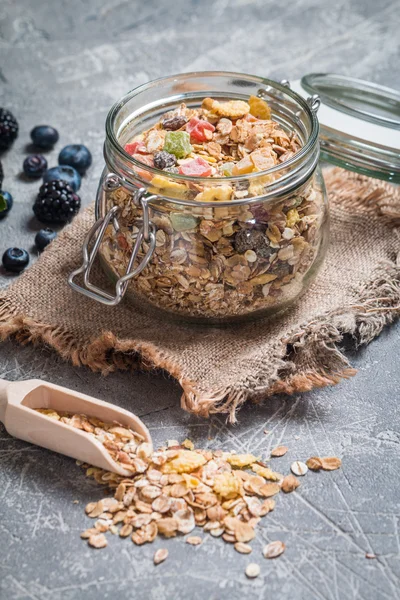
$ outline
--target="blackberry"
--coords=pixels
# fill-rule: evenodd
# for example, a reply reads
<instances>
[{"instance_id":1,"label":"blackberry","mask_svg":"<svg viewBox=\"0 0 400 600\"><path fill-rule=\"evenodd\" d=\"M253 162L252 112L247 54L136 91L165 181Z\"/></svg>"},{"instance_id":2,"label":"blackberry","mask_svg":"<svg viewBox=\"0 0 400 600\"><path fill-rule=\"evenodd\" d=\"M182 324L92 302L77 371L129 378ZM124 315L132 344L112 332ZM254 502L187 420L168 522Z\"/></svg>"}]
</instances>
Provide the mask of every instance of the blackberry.
<instances>
[{"instance_id":1,"label":"blackberry","mask_svg":"<svg viewBox=\"0 0 400 600\"><path fill-rule=\"evenodd\" d=\"M241 254L249 250L254 250L261 258L268 258L272 253L267 236L260 231L256 230L250 230L242 229L236 233L234 243L236 251Z\"/></svg>"},{"instance_id":2,"label":"blackberry","mask_svg":"<svg viewBox=\"0 0 400 600\"><path fill-rule=\"evenodd\" d=\"M54 180L44 183L40 188L39 193L33 206L33 211L38 220L47 223L57 223L64 224L70 222L79 211L81 205L81 201L79 195L75 194L71 186L63 180Z\"/></svg>"},{"instance_id":3,"label":"blackberry","mask_svg":"<svg viewBox=\"0 0 400 600\"><path fill-rule=\"evenodd\" d=\"M175 156L165 151L160 151L155 153L153 157L154 159L154 166L157 168L162 170L171 167L175 166L177 164L177 160Z\"/></svg>"},{"instance_id":4,"label":"blackberry","mask_svg":"<svg viewBox=\"0 0 400 600\"><path fill-rule=\"evenodd\" d=\"M77 171L73 167L64 165L59 165L61 166L54 167L45 172L43 176L43 182L46 183L57 180L62 180L70 185L74 192L75 192L80 188L81 184L81 177Z\"/></svg>"},{"instance_id":5,"label":"blackberry","mask_svg":"<svg viewBox=\"0 0 400 600\"><path fill-rule=\"evenodd\" d=\"M0 188L1 190L4 178L4 173L1 161L0 162Z\"/></svg>"},{"instance_id":6,"label":"blackberry","mask_svg":"<svg viewBox=\"0 0 400 600\"><path fill-rule=\"evenodd\" d=\"M176 131L182 127L187 123L187 119L183 116L177 116L173 117L167 118L162 121L162 125L164 130Z\"/></svg>"},{"instance_id":7,"label":"blackberry","mask_svg":"<svg viewBox=\"0 0 400 600\"><path fill-rule=\"evenodd\" d=\"M0 107L0 149L4 150L10 147L18 135L18 123L16 119L12 113L6 109Z\"/></svg>"}]
</instances>

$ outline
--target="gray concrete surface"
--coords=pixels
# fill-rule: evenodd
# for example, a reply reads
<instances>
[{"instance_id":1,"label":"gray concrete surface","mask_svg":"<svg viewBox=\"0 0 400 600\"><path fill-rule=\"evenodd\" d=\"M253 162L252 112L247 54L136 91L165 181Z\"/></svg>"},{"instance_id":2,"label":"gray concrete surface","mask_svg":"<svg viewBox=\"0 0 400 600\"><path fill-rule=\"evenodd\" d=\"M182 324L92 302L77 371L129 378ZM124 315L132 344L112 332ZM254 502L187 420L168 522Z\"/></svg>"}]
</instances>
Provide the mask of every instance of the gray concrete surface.
<instances>
[{"instance_id":1,"label":"gray concrete surface","mask_svg":"<svg viewBox=\"0 0 400 600\"><path fill-rule=\"evenodd\" d=\"M179 408L179 387L161 375L117 373L105 379L84 369L72 368L46 349L21 348L11 341L0 345L0 377L15 379L40 377L134 409L150 427L156 444L168 439L190 437L200 446L220 447L263 454L282 441L291 451L277 462L280 471L286 471L293 459L304 459L313 454L342 456L344 469L335 473L307 474L297 492L279 499L277 509L263 520L251 557L240 555L222 541L208 537L200 547L188 547L181 538L136 548L129 540L112 539L106 551L93 551L78 536L89 525L83 511L84 504L103 495L98 486L87 480L73 461L12 439L0 428L0 596L2 600L95 600L105 598L223 600L255 599L388 600L400 597L400 515L399 338L400 326L394 326L369 346L351 357L359 372L357 377L336 387L294 397L270 399L264 406L243 408L238 426L228 428L219 417L207 422L188 415ZM0 252L15 244L31 249L38 223L32 220L31 205L38 185L19 178L31 127L44 122L57 126L62 137L56 149L48 154L50 166L56 163L58 151L65 143L84 142L94 151L94 163L81 188L85 204L93 199L102 164L103 125L108 108L119 96L136 85L161 75L199 69L241 70L275 78L295 78L312 71L342 72L399 88L399 5L391 0L342 1L298 0L277 3L270 0L137 1L111 0L70 0L66 2L39 0L1 0L0 5L0 105L11 108L20 121L20 135L12 150L2 158L6 176L4 187L14 194L16 208L0 225ZM285 540L288 550L278 560L266 561L260 553L264 542L276 539ZM155 568L152 563L153 551L162 546L169 548L169 560ZM262 565L259 579L248 581L243 572L249 561ZM8 285L10 278L0 273L0 285ZM377 559L365 559L365 552L375 553Z\"/></svg>"}]
</instances>

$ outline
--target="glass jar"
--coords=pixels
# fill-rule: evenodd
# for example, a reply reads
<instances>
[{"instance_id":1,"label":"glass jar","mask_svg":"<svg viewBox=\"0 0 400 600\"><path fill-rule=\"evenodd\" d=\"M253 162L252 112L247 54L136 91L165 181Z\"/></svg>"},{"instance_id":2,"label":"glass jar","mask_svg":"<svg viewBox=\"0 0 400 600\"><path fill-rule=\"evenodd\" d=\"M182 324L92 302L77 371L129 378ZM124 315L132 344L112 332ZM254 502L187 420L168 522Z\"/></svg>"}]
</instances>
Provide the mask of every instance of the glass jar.
<instances>
[{"instance_id":1,"label":"glass jar","mask_svg":"<svg viewBox=\"0 0 400 600\"><path fill-rule=\"evenodd\" d=\"M96 204L96 221L85 242L83 266L70 276L69 281L74 289L108 305L117 305L124 296L142 309L168 312L171 317L211 324L269 315L285 309L309 287L321 264L327 247L329 223L327 196L319 166L318 120L316 115L320 101L313 96L306 101L285 84L249 75L220 72L186 74L160 79L133 90L112 107L107 119L104 152L106 166L101 178ZM198 108L206 96L221 101L235 99L247 100L252 95L265 99L272 111L272 117L285 132L295 132L302 147L285 161L266 170L233 177L193 177L162 171L142 163L125 152L124 147L135 135L152 127L166 111L173 109L183 102L190 108ZM90 281L90 271L98 253L104 270L115 285L115 294L102 290ZM75 277L84 273L84 285L77 284ZM88 249L95 239L93 250Z\"/></svg>"}]
</instances>

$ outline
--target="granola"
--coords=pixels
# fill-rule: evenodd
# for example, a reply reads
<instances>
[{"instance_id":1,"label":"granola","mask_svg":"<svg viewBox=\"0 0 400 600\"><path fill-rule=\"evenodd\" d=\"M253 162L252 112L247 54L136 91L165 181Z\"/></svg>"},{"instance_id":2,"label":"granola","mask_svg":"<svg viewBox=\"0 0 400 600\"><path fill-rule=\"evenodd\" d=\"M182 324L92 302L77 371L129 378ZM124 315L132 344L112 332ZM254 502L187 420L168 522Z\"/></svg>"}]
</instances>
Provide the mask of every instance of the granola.
<instances>
[{"instance_id":1,"label":"granola","mask_svg":"<svg viewBox=\"0 0 400 600\"><path fill-rule=\"evenodd\" d=\"M136 135L124 148L135 160L135 177L138 183L159 198L149 204L150 218L156 229L156 247L148 265L132 282L133 296L140 305L163 309L182 317L213 319L240 317L259 312L271 313L284 308L301 294L316 271L324 251L322 228L326 213L323 185L318 174L311 175L295 191L271 200L262 199L275 180L290 173L290 167L284 164L301 150L301 143L294 131L289 131L271 117L271 112L265 100L251 96L248 101L236 100L223 101L205 98L200 108L191 108L183 104L163 115L153 127ZM113 279L125 275L138 233L138 224L143 217L142 209L133 202L132 193L123 187L106 193L106 210L116 206L120 209L118 218L120 229L116 235L113 226L108 227L100 251L105 268ZM150 248L143 242L137 257L138 264ZM173 201L191 201L191 206Z\"/></svg>"},{"instance_id":2,"label":"granola","mask_svg":"<svg viewBox=\"0 0 400 600\"><path fill-rule=\"evenodd\" d=\"M183 102L178 108L163 115L153 127L137 135L128 143L124 145L124 150L137 161L145 165L165 171L167 175L172 173L192 177L202 177L221 178L265 171L286 161L301 148L301 143L294 131L286 132L279 123L271 119L271 111L265 100L251 95L248 102L237 100L222 102L206 97L199 108L189 108ZM150 177L150 185L156 188L171 191L173 196L207 200L212 198L200 190L194 190L184 181L180 187L173 186L171 180L158 176ZM227 186L227 200L236 195L234 188ZM144 173L139 169L138 175L144 177Z\"/></svg>"},{"instance_id":3,"label":"granola","mask_svg":"<svg viewBox=\"0 0 400 600\"><path fill-rule=\"evenodd\" d=\"M252 553L252 547L249 543L255 538L257 526L261 519L275 509L275 501L271 496L294 491L300 484L293 475L282 476L272 471L254 453L238 454L232 451L194 449L194 445L188 438L180 445L177 440L170 440L166 445L155 452L142 442L139 435L135 450L130 447L125 449L131 460L132 476L126 477L78 462L86 471L86 475L102 485L107 485L114 494L86 505L85 511L88 517L95 520L94 525L81 533L81 537L92 547L99 549L107 546L106 533L118 534L120 538L129 538L138 546L153 542L159 536L170 538L187 534L186 543L194 546L202 544L203 538L193 533L196 527L231 544L238 553L247 554ZM116 423L105 423L93 417L56 411L52 409L36 409L49 418L54 418L74 427L78 426L88 435L95 435L110 452L114 460L118 460L117 450L110 448L109 442L133 444L137 433ZM263 551L264 558L276 558L285 551L285 544L279 540L267 545ZM341 467L340 459L333 457L318 459L324 466L325 470ZM158 549L153 558L156 565L164 561L168 555L167 549ZM248 577L256 576L257 568L250 567Z\"/></svg>"}]
</instances>

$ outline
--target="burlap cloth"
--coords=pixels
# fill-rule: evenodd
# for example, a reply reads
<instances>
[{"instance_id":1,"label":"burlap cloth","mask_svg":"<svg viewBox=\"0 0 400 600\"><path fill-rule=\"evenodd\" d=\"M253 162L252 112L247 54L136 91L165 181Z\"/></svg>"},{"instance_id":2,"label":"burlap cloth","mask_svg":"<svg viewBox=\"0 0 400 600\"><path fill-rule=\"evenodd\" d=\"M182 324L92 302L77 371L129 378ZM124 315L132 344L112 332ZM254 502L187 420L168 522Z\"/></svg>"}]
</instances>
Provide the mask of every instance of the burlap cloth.
<instances>
[{"instance_id":1,"label":"burlap cloth","mask_svg":"<svg viewBox=\"0 0 400 600\"><path fill-rule=\"evenodd\" d=\"M66 283L67 276L81 261L81 247L85 234L93 222L93 206L87 209L64 230L36 264L0 295L0 335L3 340L12 335L20 342L45 343L76 365L85 365L104 374L119 368L128 368L136 364L149 368L163 369L178 380L183 389L182 408L206 416L213 412L226 413L233 422L237 408L248 399L258 400L279 392L292 393L333 384L355 373L338 345L345 334L351 334L359 345L367 343L400 314L400 190L391 185L338 169L325 172L331 206L331 242L324 265L314 284L296 305L274 321L258 321L224 329L174 324L161 315L159 320L139 312L126 302L115 308L106 307L72 291Z\"/></svg>"}]
</instances>

